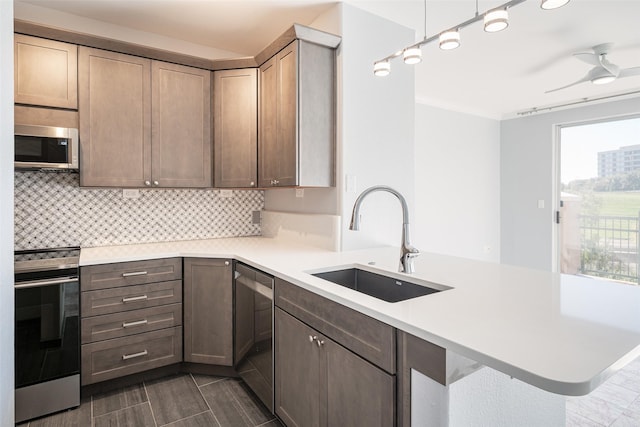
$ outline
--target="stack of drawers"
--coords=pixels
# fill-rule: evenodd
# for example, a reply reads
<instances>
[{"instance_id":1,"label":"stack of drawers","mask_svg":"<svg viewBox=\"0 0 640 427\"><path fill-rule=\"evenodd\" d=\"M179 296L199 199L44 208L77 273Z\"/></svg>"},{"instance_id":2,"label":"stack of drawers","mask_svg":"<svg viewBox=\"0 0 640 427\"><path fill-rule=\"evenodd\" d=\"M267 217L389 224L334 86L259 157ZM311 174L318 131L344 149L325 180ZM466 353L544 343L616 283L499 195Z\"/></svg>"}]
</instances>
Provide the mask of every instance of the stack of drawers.
<instances>
[{"instance_id":1,"label":"stack of drawers","mask_svg":"<svg viewBox=\"0 0 640 427\"><path fill-rule=\"evenodd\" d=\"M182 361L182 258L177 258L87 266L81 268L81 319L82 363L81 370L82 386L175 363Z\"/></svg>"}]
</instances>

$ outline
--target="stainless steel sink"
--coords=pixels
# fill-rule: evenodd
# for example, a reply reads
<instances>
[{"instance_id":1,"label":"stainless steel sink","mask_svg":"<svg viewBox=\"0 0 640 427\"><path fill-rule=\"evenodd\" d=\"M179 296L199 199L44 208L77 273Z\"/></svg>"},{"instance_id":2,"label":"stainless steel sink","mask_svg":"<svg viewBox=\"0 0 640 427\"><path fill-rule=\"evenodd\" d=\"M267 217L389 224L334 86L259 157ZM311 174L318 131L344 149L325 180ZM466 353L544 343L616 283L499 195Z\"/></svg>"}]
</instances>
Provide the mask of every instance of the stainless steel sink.
<instances>
[{"instance_id":1,"label":"stainless steel sink","mask_svg":"<svg viewBox=\"0 0 640 427\"><path fill-rule=\"evenodd\" d=\"M385 301L394 303L442 291L441 290L386 276L355 268L346 268L338 270L324 272L312 273L312 275L337 284Z\"/></svg>"}]
</instances>

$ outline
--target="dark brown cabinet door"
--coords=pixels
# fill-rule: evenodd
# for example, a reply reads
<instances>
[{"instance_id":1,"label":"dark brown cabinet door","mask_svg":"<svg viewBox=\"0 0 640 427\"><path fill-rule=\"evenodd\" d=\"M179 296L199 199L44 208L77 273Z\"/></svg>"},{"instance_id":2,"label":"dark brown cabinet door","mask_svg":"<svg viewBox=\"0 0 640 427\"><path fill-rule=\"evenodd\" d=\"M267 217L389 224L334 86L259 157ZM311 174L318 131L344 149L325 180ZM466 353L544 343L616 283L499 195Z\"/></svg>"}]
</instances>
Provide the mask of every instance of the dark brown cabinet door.
<instances>
[{"instance_id":1,"label":"dark brown cabinet door","mask_svg":"<svg viewBox=\"0 0 640 427\"><path fill-rule=\"evenodd\" d=\"M272 187L278 176L279 161L278 157L277 134L277 115L278 103L277 94L278 90L277 77L278 77L276 57L273 57L259 68L260 83L259 112L258 166L259 180L259 187Z\"/></svg>"},{"instance_id":2,"label":"dark brown cabinet door","mask_svg":"<svg viewBox=\"0 0 640 427\"><path fill-rule=\"evenodd\" d=\"M322 383L322 373L321 350L312 338L317 336L317 332L280 309L275 308L275 412L285 423L289 427L317 427L326 425L325 413L321 407L325 390Z\"/></svg>"},{"instance_id":3,"label":"dark brown cabinet door","mask_svg":"<svg viewBox=\"0 0 640 427\"><path fill-rule=\"evenodd\" d=\"M322 426L385 427L394 425L395 407L395 376L388 374L277 307L275 318L276 328L275 351L276 368L275 399L276 414L290 427L297 426Z\"/></svg>"},{"instance_id":4,"label":"dark brown cabinet door","mask_svg":"<svg viewBox=\"0 0 640 427\"><path fill-rule=\"evenodd\" d=\"M277 121L277 140L276 149L278 165L277 186L292 186L298 184L298 62L298 42L293 42L277 55L277 77L278 87L277 96L278 100Z\"/></svg>"},{"instance_id":5,"label":"dark brown cabinet door","mask_svg":"<svg viewBox=\"0 0 640 427\"><path fill-rule=\"evenodd\" d=\"M231 366L233 362L233 347L232 266L230 260L224 259L184 258L184 265L184 361L189 362Z\"/></svg>"},{"instance_id":6,"label":"dark brown cabinet door","mask_svg":"<svg viewBox=\"0 0 640 427\"><path fill-rule=\"evenodd\" d=\"M298 145L297 130L297 89L298 85L297 74L297 42L293 42L260 68L260 127L259 150L259 185L263 187L284 186L292 186L297 184L297 170L298 162L297 149Z\"/></svg>"},{"instance_id":7,"label":"dark brown cabinet door","mask_svg":"<svg viewBox=\"0 0 640 427\"><path fill-rule=\"evenodd\" d=\"M335 186L335 52L331 49L297 39L291 43L263 65L260 69L260 98L258 156L259 172L259 186L264 187L291 186L326 187Z\"/></svg>"},{"instance_id":8,"label":"dark brown cabinet door","mask_svg":"<svg viewBox=\"0 0 640 427\"><path fill-rule=\"evenodd\" d=\"M142 187L151 180L151 61L143 58L90 48L80 47L79 54L79 107L80 139L80 181L82 186Z\"/></svg>"},{"instance_id":9,"label":"dark brown cabinet door","mask_svg":"<svg viewBox=\"0 0 640 427\"><path fill-rule=\"evenodd\" d=\"M210 187L212 183L212 145L211 122L211 71L162 62L154 61L152 67L152 187Z\"/></svg>"},{"instance_id":10,"label":"dark brown cabinet door","mask_svg":"<svg viewBox=\"0 0 640 427\"><path fill-rule=\"evenodd\" d=\"M71 109L78 109L77 52L77 46L65 43L19 34L14 35L14 93L15 103Z\"/></svg>"},{"instance_id":11,"label":"dark brown cabinet door","mask_svg":"<svg viewBox=\"0 0 640 427\"><path fill-rule=\"evenodd\" d=\"M215 155L214 178L215 186L221 188L251 188L257 186L257 144L258 116L257 69L232 70L216 71L214 75L214 150Z\"/></svg>"},{"instance_id":12,"label":"dark brown cabinet door","mask_svg":"<svg viewBox=\"0 0 640 427\"><path fill-rule=\"evenodd\" d=\"M327 404L327 426L374 427L386 427L394 425L395 376L390 375L332 341L325 339L321 349L326 352Z\"/></svg>"}]
</instances>

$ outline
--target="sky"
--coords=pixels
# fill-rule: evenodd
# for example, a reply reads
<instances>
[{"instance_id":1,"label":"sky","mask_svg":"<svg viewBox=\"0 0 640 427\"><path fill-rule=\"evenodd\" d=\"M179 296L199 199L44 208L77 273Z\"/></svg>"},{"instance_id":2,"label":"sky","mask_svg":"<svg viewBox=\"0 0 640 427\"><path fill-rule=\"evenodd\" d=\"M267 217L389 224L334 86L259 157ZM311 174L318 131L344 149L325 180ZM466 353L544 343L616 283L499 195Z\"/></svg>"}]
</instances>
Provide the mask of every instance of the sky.
<instances>
[{"instance_id":1,"label":"sky","mask_svg":"<svg viewBox=\"0 0 640 427\"><path fill-rule=\"evenodd\" d=\"M615 119L611 121L566 127L561 128L561 181L566 184L576 179L586 179L598 176L597 169L597 152L613 150L623 146L640 144L640 117L633 118Z\"/></svg>"}]
</instances>

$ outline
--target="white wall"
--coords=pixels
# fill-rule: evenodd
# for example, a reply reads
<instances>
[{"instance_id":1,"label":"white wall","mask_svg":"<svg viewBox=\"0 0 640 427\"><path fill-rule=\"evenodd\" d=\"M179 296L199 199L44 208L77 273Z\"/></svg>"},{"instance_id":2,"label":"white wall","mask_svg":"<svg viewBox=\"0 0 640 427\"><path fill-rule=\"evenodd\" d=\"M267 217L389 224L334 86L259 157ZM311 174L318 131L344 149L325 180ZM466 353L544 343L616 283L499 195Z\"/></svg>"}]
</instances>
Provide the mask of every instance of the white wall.
<instances>
[{"instance_id":1,"label":"white wall","mask_svg":"<svg viewBox=\"0 0 640 427\"><path fill-rule=\"evenodd\" d=\"M343 8L342 77L342 167L338 179L343 224L342 247L347 250L378 245L390 245L399 246L402 227L402 217L400 203L389 193L372 193L361 207L362 220L360 232L349 231L348 227L354 202L360 192L373 185L383 184L393 187L405 196L414 219L414 166L412 160L414 153L414 87L414 68L404 64L399 58L392 61L390 75L384 78L373 76L373 62L414 42L415 34L413 30L345 3ZM356 178L356 192L345 192L344 178L347 174Z\"/></svg>"},{"instance_id":2,"label":"white wall","mask_svg":"<svg viewBox=\"0 0 640 427\"><path fill-rule=\"evenodd\" d=\"M419 250L495 262L500 261L500 121L442 109L422 104L416 104L415 176L416 186L415 197L414 244Z\"/></svg>"},{"instance_id":3,"label":"white wall","mask_svg":"<svg viewBox=\"0 0 640 427\"><path fill-rule=\"evenodd\" d=\"M391 75L385 78L375 77L372 72L373 62L413 42L414 31L350 5L341 3L314 23L316 28L340 34L343 38L337 53L337 156L336 189L305 189L305 197L297 200L292 189L265 190L265 209L309 213L322 213L342 215L342 249L346 250L370 246L389 245L399 246L402 220L400 203L388 193L373 193L363 205L361 231L354 232L347 230L354 201L360 192L372 185L383 184L391 186L402 193L413 209L414 173L412 160L414 149L414 70L397 59L393 62ZM344 178L346 174L356 177L356 190L350 193L345 192Z\"/></svg>"},{"instance_id":4,"label":"white wall","mask_svg":"<svg viewBox=\"0 0 640 427\"><path fill-rule=\"evenodd\" d=\"M555 238L556 227L553 221L553 214L556 195L553 181L554 169L554 151L555 127L558 125L638 113L640 109L640 98L629 99L534 115L503 121L501 125L501 148L500 152L501 172L501 262L505 263L546 270L552 270L554 263L552 248ZM538 208L538 200L544 200L544 209Z\"/></svg>"},{"instance_id":5,"label":"white wall","mask_svg":"<svg viewBox=\"0 0 640 427\"><path fill-rule=\"evenodd\" d=\"M13 171L13 66L13 1L1 0L0 5L0 300L2 304L0 311L0 324L4 325L0 330L0 405L0 425L9 426L14 424L14 301L13 276Z\"/></svg>"}]
</instances>

